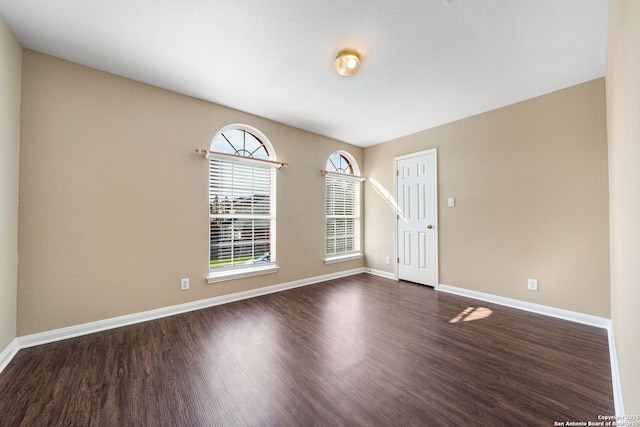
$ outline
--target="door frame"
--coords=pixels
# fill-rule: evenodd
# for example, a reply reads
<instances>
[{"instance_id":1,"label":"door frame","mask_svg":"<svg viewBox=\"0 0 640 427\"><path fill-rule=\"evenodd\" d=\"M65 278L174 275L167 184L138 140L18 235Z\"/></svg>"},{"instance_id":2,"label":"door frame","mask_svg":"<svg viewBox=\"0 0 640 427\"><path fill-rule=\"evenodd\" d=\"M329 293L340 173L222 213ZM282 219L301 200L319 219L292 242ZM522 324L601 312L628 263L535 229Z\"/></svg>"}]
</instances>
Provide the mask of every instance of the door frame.
<instances>
[{"instance_id":1,"label":"door frame","mask_svg":"<svg viewBox=\"0 0 640 427\"><path fill-rule=\"evenodd\" d=\"M435 207L434 226L435 230L434 234L435 242L435 280L434 289L438 291L439 283L439 228L438 215L439 211L438 194L438 172L437 147L429 149L394 157L393 169L394 185L394 193L395 201L399 200L398 197L398 162L410 158L429 154L433 154L434 164L434 189ZM399 266L398 262L399 258L398 219L398 215L396 215L394 226L394 247L395 251L394 276L397 282L399 279Z\"/></svg>"}]
</instances>

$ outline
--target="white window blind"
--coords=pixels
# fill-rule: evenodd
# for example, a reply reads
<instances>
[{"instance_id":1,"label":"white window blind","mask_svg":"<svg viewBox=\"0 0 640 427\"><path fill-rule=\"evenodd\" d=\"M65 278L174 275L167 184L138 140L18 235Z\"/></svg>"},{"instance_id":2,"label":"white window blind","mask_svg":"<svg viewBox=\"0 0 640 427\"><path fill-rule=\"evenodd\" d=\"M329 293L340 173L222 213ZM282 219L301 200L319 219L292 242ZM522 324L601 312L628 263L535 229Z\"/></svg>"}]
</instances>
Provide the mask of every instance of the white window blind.
<instances>
[{"instance_id":1,"label":"white window blind","mask_svg":"<svg viewBox=\"0 0 640 427\"><path fill-rule=\"evenodd\" d=\"M326 207L326 257L359 253L360 249L360 181L352 179L330 175L325 175Z\"/></svg>"},{"instance_id":2,"label":"white window blind","mask_svg":"<svg viewBox=\"0 0 640 427\"><path fill-rule=\"evenodd\" d=\"M210 162L209 191L210 217L210 270L275 262L272 252L275 223L273 200L274 168L266 165L245 163L222 159L212 158Z\"/></svg>"}]
</instances>

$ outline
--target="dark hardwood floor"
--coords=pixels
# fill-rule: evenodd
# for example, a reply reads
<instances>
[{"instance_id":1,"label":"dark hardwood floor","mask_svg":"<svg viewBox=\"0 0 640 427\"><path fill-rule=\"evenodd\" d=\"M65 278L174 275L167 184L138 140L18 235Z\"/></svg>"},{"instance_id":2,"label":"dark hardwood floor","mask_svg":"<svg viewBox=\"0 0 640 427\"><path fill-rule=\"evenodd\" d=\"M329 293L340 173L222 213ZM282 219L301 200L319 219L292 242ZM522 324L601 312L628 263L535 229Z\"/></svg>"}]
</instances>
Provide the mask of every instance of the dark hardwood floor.
<instances>
[{"instance_id":1,"label":"dark hardwood floor","mask_svg":"<svg viewBox=\"0 0 640 427\"><path fill-rule=\"evenodd\" d=\"M390 426L413 425L438 426L553 426L555 421L597 421L597 416L614 414L607 336L604 330L438 292L423 286L363 274L27 349L21 350L0 376L0 426L333 426Z\"/></svg>"}]
</instances>

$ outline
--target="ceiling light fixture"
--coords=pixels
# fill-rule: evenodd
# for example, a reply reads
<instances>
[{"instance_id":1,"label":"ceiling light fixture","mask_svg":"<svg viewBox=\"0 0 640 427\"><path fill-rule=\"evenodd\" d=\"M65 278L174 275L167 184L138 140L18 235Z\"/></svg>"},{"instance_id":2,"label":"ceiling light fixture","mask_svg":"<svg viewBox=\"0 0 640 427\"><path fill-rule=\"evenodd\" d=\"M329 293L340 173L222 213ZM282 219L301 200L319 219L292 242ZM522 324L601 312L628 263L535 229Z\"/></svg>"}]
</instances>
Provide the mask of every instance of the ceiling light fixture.
<instances>
[{"instance_id":1,"label":"ceiling light fixture","mask_svg":"<svg viewBox=\"0 0 640 427\"><path fill-rule=\"evenodd\" d=\"M351 76L357 72L360 66L360 57L358 53L352 50L344 50L337 54L334 60L334 68L338 75L345 77Z\"/></svg>"}]
</instances>

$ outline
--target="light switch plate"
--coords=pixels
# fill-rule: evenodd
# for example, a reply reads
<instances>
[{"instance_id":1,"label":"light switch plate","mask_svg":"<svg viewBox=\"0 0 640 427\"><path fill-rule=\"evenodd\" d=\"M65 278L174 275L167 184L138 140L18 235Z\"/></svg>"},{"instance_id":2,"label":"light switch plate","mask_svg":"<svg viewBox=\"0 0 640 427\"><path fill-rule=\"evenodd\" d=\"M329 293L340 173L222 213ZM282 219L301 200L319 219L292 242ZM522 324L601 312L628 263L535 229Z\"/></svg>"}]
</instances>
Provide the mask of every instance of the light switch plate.
<instances>
[{"instance_id":1,"label":"light switch plate","mask_svg":"<svg viewBox=\"0 0 640 427\"><path fill-rule=\"evenodd\" d=\"M448 198L448 207L455 207L455 198Z\"/></svg>"}]
</instances>

